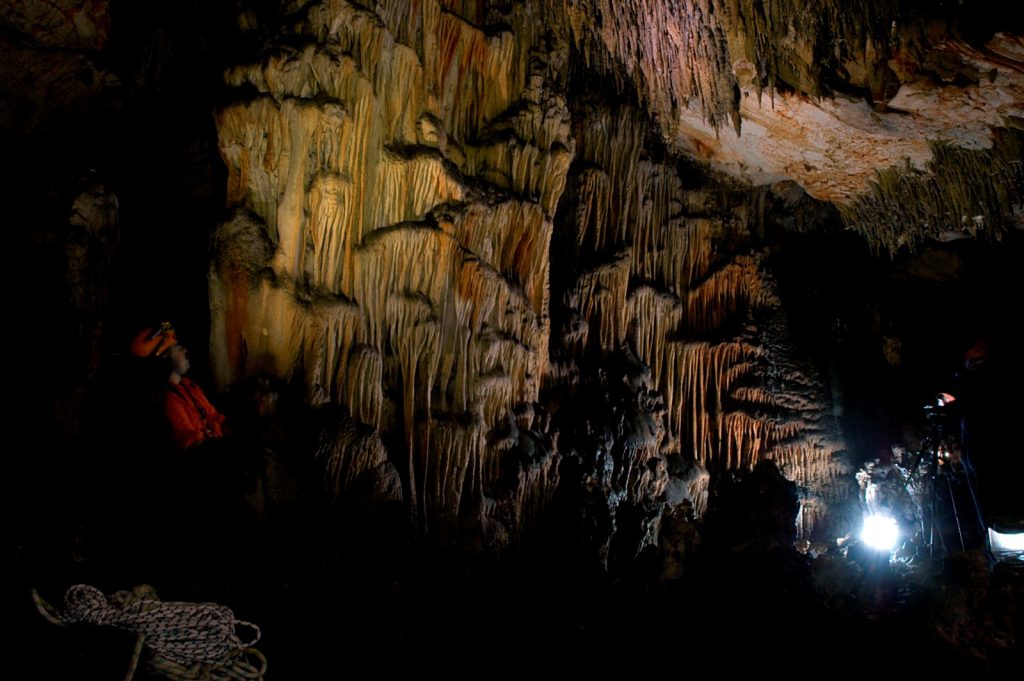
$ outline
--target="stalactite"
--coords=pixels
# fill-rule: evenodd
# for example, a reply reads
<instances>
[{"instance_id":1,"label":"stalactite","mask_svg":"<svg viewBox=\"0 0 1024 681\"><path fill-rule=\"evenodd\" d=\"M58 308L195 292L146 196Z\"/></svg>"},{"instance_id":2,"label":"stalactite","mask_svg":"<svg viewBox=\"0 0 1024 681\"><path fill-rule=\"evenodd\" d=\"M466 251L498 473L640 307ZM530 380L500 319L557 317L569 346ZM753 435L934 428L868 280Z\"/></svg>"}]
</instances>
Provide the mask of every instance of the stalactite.
<instances>
[{"instance_id":1,"label":"stalactite","mask_svg":"<svg viewBox=\"0 0 1024 681\"><path fill-rule=\"evenodd\" d=\"M757 261L751 257L740 256L710 275L695 288L689 289L686 300L687 308L683 325L692 333L700 333L721 328L727 320L735 318L743 306L748 305L755 308L763 307L774 302L774 298L760 287L761 277Z\"/></svg>"},{"instance_id":2,"label":"stalactite","mask_svg":"<svg viewBox=\"0 0 1024 681\"><path fill-rule=\"evenodd\" d=\"M276 226L277 203L279 199L280 187L279 171L280 167L281 119L277 112L277 105L270 98L259 98L243 105L234 106L218 112L217 121L221 154L228 170L227 201L229 205L245 205L267 222L269 238L276 242L278 238Z\"/></svg>"},{"instance_id":3,"label":"stalactite","mask_svg":"<svg viewBox=\"0 0 1024 681\"><path fill-rule=\"evenodd\" d=\"M577 145L579 156L589 162L573 181L575 248L583 253L623 249L618 260L581 272L564 301L587 323L578 325L579 349L587 347L588 331L597 332L597 345L606 353L626 340L625 329L640 358L651 367L653 385L666 397L670 438L682 436L688 453L702 463L735 468L761 458L771 439L763 436L736 452L735 433L723 431L722 401L735 380L750 370L749 359L758 355L756 346L693 344L682 339L701 333L716 332L747 308L778 303L761 288L758 258L737 255L712 271L713 259L721 257L712 246L714 237L734 228L727 212L720 209L721 217L684 217L687 197L675 169L640 159L644 144L641 123L627 107L611 112L595 106L580 129ZM747 430L778 430L777 425L750 417ZM627 468L635 453L628 451L622 455ZM608 192L610 186L623 187L622 192ZM647 283L630 284L630 276Z\"/></svg>"},{"instance_id":4,"label":"stalactite","mask_svg":"<svg viewBox=\"0 0 1024 681\"><path fill-rule=\"evenodd\" d=\"M665 447L695 461L706 474L687 483L698 512L707 502L706 470L745 466L805 442L787 417L760 417L757 406L783 411L797 408L767 387L744 390L764 356L756 335L717 343L751 311L777 307L758 255L738 255L757 216L748 211L740 188L710 192L654 140L649 112L687 109L691 98L716 126L735 114L734 76L723 60L730 48L715 15L721 0L695 0L679 7L611 6L600 0L574 5L528 2L484 9L482 4L382 1L371 8L343 0L326 0L295 8L285 41L267 51L260 63L235 66L225 76L240 98L217 113L221 152L228 169L228 205L250 214L263 243L251 266L217 266L211 280L215 360L223 384L257 371L287 377L300 365L310 402L339 404L356 425L403 444L389 455L403 467L411 506L423 529L473 518L495 542L512 541L548 501L558 481L556 441L517 416L542 399L541 389L591 380L594 360L629 357L614 429L595 439L594 478L613 513L621 505L651 510L641 533L651 543L659 525L656 510L669 485ZM631 75L646 109L589 101L574 121L565 91L569 41L610 76ZM556 310L551 311L551 242L557 228L572 269L559 272ZM613 32L620 15L640 16L642 25L669 27L642 35ZM706 65L688 77L664 75L651 65L669 67L681 58ZM543 21L554 12L574 19L567 34ZM561 356L549 358L550 315L554 313ZM599 28L585 9L601 8L607 25ZM331 474L347 476L344 456Z\"/></svg>"},{"instance_id":5,"label":"stalactite","mask_svg":"<svg viewBox=\"0 0 1024 681\"><path fill-rule=\"evenodd\" d=\"M802 3L792 0L767 4L748 0L689 0L679 3L651 3L640 0L563 2L544 3L552 24L563 26L588 68L609 79L619 92L636 93L637 104L646 108L661 123L663 135L670 139L677 135L676 124L688 116L703 118L712 132L729 125L740 131L740 87L753 93L759 101L765 89L772 95L782 83L816 97L827 93L837 74L849 80L851 88L868 89L878 101L892 95L895 76L887 61L896 47L892 42L893 28L901 17L895 2L860 2L855 9L837 0L817 2L812 12Z\"/></svg>"},{"instance_id":6,"label":"stalactite","mask_svg":"<svg viewBox=\"0 0 1024 681\"><path fill-rule=\"evenodd\" d=\"M906 158L918 170L930 159L929 141L941 141L969 150L987 149L1000 128L1014 127L1024 92L1018 36L999 32L981 46L957 37L957 30L935 31L924 17L893 0L858 1L820 0L810 9L795 0L687 0L677 3L651 3L640 0L564 0L537 2L589 71L596 74L619 98L643 110L670 151L682 153L759 185L785 178L798 182L815 198L846 204L864 194L877 169L898 169ZM897 229L876 215L884 233ZM969 219L982 214L974 205L965 214ZM612 182L626 197L632 187ZM721 130L731 123L736 132Z\"/></svg>"},{"instance_id":7,"label":"stalactite","mask_svg":"<svg viewBox=\"0 0 1024 681\"><path fill-rule=\"evenodd\" d=\"M551 444L542 457L534 457L526 467L520 468L515 500L508 508L516 513L508 524L522 535L527 535L536 527L541 513L549 507L560 482L558 471L559 458L557 454L557 442Z\"/></svg>"},{"instance_id":8,"label":"stalactite","mask_svg":"<svg viewBox=\"0 0 1024 681\"><path fill-rule=\"evenodd\" d=\"M378 92L393 92L397 90L384 78L393 72L384 68L390 60L378 58L393 53L392 45L403 44L424 63L424 80L421 92L437 92L441 119L450 135L461 141L475 138L482 122L491 120L507 109L523 86L526 67L514 34L506 31L491 35L454 14L443 10L441 3L429 1L410 3L394 0L379 3L378 14L342 0L319 2L308 15L311 30L325 40L337 40L343 51L354 53L359 61L380 74L372 78Z\"/></svg>"},{"instance_id":9,"label":"stalactite","mask_svg":"<svg viewBox=\"0 0 1024 681\"><path fill-rule=\"evenodd\" d=\"M832 531L838 535L849 531L846 518L840 510L856 491L851 476L852 470L823 386L811 367L793 356L785 317L780 311L764 321L762 332L764 357L754 365L750 379L758 381L733 390L729 402L749 412L767 411L786 429L778 431L760 458L774 461L783 475L797 483L800 490L799 530L802 537L810 537L819 531ZM767 277L764 282L766 295L774 296L774 283ZM758 386L771 387L768 392Z\"/></svg>"},{"instance_id":10,"label":"stalactite","mask_svg":"<svg viewBox=\"0 0 1024 681\"><path fill-rule=\"evenodd\" d=\"M878 171L872 191L838 206L847 226L861 233L877 253L884 249L893 255L904 247L913 249L926 239L945 240L979 235L998 240L1006 232L1014 228L1014 221L1024 206L1024 169L1019 162L1024 146L1024 136L1017 132L1007 130L1002 132L991 150L966 150L942 143L932 143L933 158L922 171L908 165L903 168L891 168Z\"/></svg>"},{"instance_id":11,"label":"stalactite","mask_svg":"<svg viewBox=\"0 0 1024 681\"><path fill-rule=\"evenodd\" d=\"M634 290L629 297L629 317L632 324L634 344L640 359L650 367L656 388L664 373L664 363L667 355L662 350L665 342L675 338L683 316L683 307L677 297L667 293L659 292L648 286L641 286Z\"/></svg>"},{"instance_id":12,"label":"stalactite","mask_svg":"<svg viewBox=\"0 0 1024 681\"><path fill-rule=\"evenodd\" d=\"M568 112L562 97L552 97L542 105L534 102L527 102L508 117L496 120L486 130L486 138L475 144L466 146L466 171L522 198L538 202L548 216L552 216L565 184L557 180L565 177L574 154Z\"/></svg>"},{"instance_id":13,"label":"stalactite","mask_svg":"<svg viewBox=\"0 0 1024 681\"><path fill-rule=\"evenodd\" d=\"M321 434L318 450L318 456L325 459L326 475L329 486L334 494L338 495L352 489L359 480L371 472L388 478L390 466L385 448L376 433L359 427L357 423L343 417L336 429L326 430ZM396 479L391 486L400 498L400 490ZM389 499L376 499L377 503Z\"/></svg>"},{"instance_id":14,"label":"stalactite","mask_svg":"<svg viewBox=\"0 0 1024 681\"><path fill-rule=\"evenodd\" d=\"M314 286L335 290L338 286L339 272L350 264L352 247L347 227L352 222L353 192L351 184L338 175L320 175L314 179L308 194L309 230L307 243L303 251L307 256L303 267L306 280Z\"/></svg>"},{"instance_id":15,"label":"stalactite","mask_svg":"<svg viewBox=\"0 0 1024 681\"><path fill-rule=\"evenodd\" d=\"M309 305L299 307L303 328L300 336L303 350L302 365L306 370L305 382L308 400L312 403L328 403L338 391L337 378L343 372L353 346L364 341L364 321L358 309L349 302L324 297Z\"/></svg>"},{"instance_id":16,"label":"stalactite","mask_svg":"<svg viewBox=\"0 0 1024 681\"><path fill-rule=\"evenodd\" d=\"M721 397L728 392L737 372L733 370L740 361L757 355L760 349L735 342L711 345L707 343L685 343L677 341L665 344L667 357L663 375L655 378L655 384L666 396L668 428L682 434L682 442L689 447L693 457L703 465L721 456L716 444L716 420L721 410Z\"/></svg>"},{"instance_id":17,"label":"stalactite","mask_svg":"<svg viewBox=\"0 0 1024 681\"><path fill-rule=\"evenodd\" d=\"M752 316L779 316L780 303L759 254L738 254L750 232L763 223L763 195L726 182L729 192L710 192L683 184L677 167L649 160L643 121L628 107L612 108L590 103L578 112L584 121L577 125L577 155L581 159L564 201L571 249L584 264L564 291L562 301L569 314L560 335L572 359L553 366L547 381L552 387L586 373L588 348L605 354L627 342L650 368L650 385L665 397L665 430L662 447L706 470L746 469L786 448L812 451L812 443L823 440L818 415L827 401L800 393L805 388L771 376L763 366L771 361L762 345L764 332L752 324ZM786 473L800 482L806 499L838 499L833 482L842 466L841 446L819 450L818 458L807 459L808 473L798 476L788 467ZM609 509L644 498L644 490L659 486L654 478L641 478L636 488L606 480L604 474L595 473L595 480L602 480ZM623 443L618 450L610 442L599 444L604 457L622 475L649 455ZM700 513L707 503L707 478L693 483L691 498ZM718 337L728 328L744 328L745 340L709 343L697 339ZM617 301L624 316L609 316L606 302ZM805 512L806 530L821 520Z\"/></svg>"},{"instance_id":18,"label":"stalactite","mask_svg":"<svg viewBox=\"0 0 1024 681\"><path fill-rule=\"evenodd\" d=\"M718 419L718 431L717 438L724 450L723 458L728 469L751 469L767 455L777 443L788 441L800 433L806 425L797 420L787 422L760 417L737 411L724 414Z\"/></svg>"},{"instance_id":19,"label":"stalactite","mask_svg":"<svg viewBox=\"0 0 1024 681\"><path fill-rule=\"evenodd\" d=\"M707 509L710 483L710 477L705 470L703 475L696 476L689 482L688 489L688 493L689 497L692 501L694 514L698 517L703 516Z\"/></svg>"},{"instance_id":20,"label":"stalactite","mask_svg":"<svg viewBox=\"0 0 1024 681\"><path fill-rule=\"evenodd\" d=\"M240 191L259 190L250 202L256 212L267 216L284 271L295 274L301 257L304 233L296 199L309 181L323 172L354 179L347 212L327 222L346 221L352 234L339 234L338 244L359 244L366 233L379 227L422 218L433 206L462 199L461 186L449 178L439 154L395 152L425 143L418 134L425 112L444 127L441 135L470 145L501 112L508 110L525 79L522 67L512 67L520 51L511 35L489 36L452 15L437 11L436 3L422 2L424 27L433 30L444 63L436 63L434 50L425 56L396 41L375 14L342 0L315 4L306 13L307 29L319 42L273 55L263 64L239 67L228 73L229 85L248 83L271 96L257 112L245 105L235 105L220 113L218 122L225 159L233 170L229 201L244 199ZM505 187L537 200L552 214L572 152L564 106L555 99L543 106L533 103L511 118L522 142L500 146L516 162L508 170L514 186ZM321 259L334 259L336 249L322 241L334 224L310 226L312 246ZM350 263L317 263L324 282L331 284L333 269L348 270ZM320 106L299 103L324 96L330 101ZM261 180L261 166L280 170ZM444 93L441 103L426 95L435 89ZM259 125L246 125L255 117ZM472 176L475 168L462 168Z\"/></svg>"},{"instance_id":21,"label":"stalactite","mask_svg":"<svg viewBox=\"0 0 1024 681\"><path fill-rule=\"evenodd\" d=\"M805 3L788 0L766 4L745 0L715 0L721 23L728 27L729 53L734 62L741 59L754 66L750 78L759 91L781 80L812 95L824 91L823 74L830 65L842 65L855 76L853 84L880 89L885 69L884 62L894 22L898 17L897 3L888 1L851 3L838 0L819 0L810 12Z\"/></svg>"},{"instance_id":22,"label":"stalactite","mask_svg":"<svg viewBox=\"0 0 1024 681\"><path fill-rule=\"evenodd\" d=\"M607 442L587 443L604 453L595 462L594 484L602 485L609 508L642 502L652 490L663 488L660 477L642 474L632 481L632 471L658 469L662 447L694 462L702 471L749 469L782 446L803 447L817 431L804 417L823 403L807 407L789 393L769 384L757 367L766 360L757 331L748 341L699 342L741 322L749 329L751 311L778 310L780 303L766 277L761 255L729 253L744 242L745 230L756 228L762 218L756 196L737 185L732 198L684 186L675 167L648 160L642 120L628 107L611 108L589 103L577 128L577 153L582 161L571 181L566 207L571 248L587 266L579 270L561 298L570 316L560 337L573 359L551 367L547 383L554 386L577 378L587 365L586 353L596 348L605 355L627 343L650 369L650 385L664 397L665 428L657 449L628 443L629 427ZM708 480L690 481L692 501L700 513L707 505ZM833 475L825 463L800 480L819 493L828 486L819 476ZM738 383L760 379L756 388ZM765 406L778 415L762 415Z\"/></svg>"},{"instance_id":23,"label":"stalactite","mask_svg":"<svg viewBox=\"0 0 1024 681\"><path fill-rule=\"evenodd\" d=\"M732 392L731 397L737 401L760 407L769 407L780 408L786 406L787 401L785 397L775 392L770 391L758 386L740 386Z\"/></svg>"},{"instance_id":24,"label":"stalactite","mask_svg":"<svg viewBox=\"0 0 1024 681\"><path fill-rule=\"evenodd\" d=\"M472 306L460 307L462 318L475 337L476 347L471 349L471 357L475 358L474 370L477 375L486 375L497 367L509 375L513 382L512 403L536 401L539 378L546 369L546 352L548 329L546 322L534 314L522 292L498 273L477 259L467 259L455 288L464 301L472 301Z\"/></svg>"},{"instance_id":25,"label":"stalactite","mask_svg":"<svg viewBox=\"0 0 1024 681\"><path fill-rule=\"evenodd\" d=\"M523 289L535 314L541 316L547 315L548 289L548 246L553 225L537 203L508 200L495 205L474 204L452 221L457 240L484 261L490 263L497 271Z\"/></svg>"},{"instance_id":26,"label":"stalactite","mask_svg":"<svg viewBox=\"0 0 1024 681\"><path fill-rule=\"evenodd\" d=\"M422 458L423 474L422 483L424 510L430 509L427 518L445 519L450 522L467 513L468 506L479 505L483 482L483 470L490 465L486 460L482 423L464 425L448 420L437 419L420 425L422 438L428 437L426 430L429 426L429 444L425 441L418 454ZM467 492L471 495L467 500L463 495Z\"/></svg>"},{"instance_id":27,"label":"stalactite","mask_svg":"<svg viewBox=\"0 0 1024 681\"><path fill-rule=\"evenodd\" d=\"M609 0L592 0L584 3L552 3L551 11L566 17L570 32L588 67L617 79L621 91L626 82L635 83L643 101L652 102L652 108L668 114L695 98L705 118L715 127L731 122L738 125L738 115L733 97L734 79L721 23L719 23L714 0L692 0L679 4L661 4L630 0L614 3Z\"/></svg>"},{"instance_id":28,"label":"stalactite","mask_svg":"<svg viewBox=\"0 0 1024 681\"><path fill-rule=\"evenodd\" d=\"M377 168L377 194L374 204L374 209L369 217L369 224L376 228L411 221L422 220L435 205L460 201L463 197L462 187L445 172L440 155L417 155L410 159L386 153Z\"/></svg>"},{"instance_id":29,"label":"stalactite","mask_svg":"<svg viewBox=\"0 0 1024 681\"><path fill-rule=\"evenodd\" d=\"M630 499L652 501L660 498L664 493L669 481L669 477L665 463L659 452L659 448L661 437L657 437L657 444L652 443L627 451L623 457L624 465L621 485Z\"/></svg>"},{"instance_id":30,"label":"stalactite","mask_svg":"<svg viewBox=\"0 0 1024 681\"><path fill-rule=\"evenodd\" d=\"M574 289L567 297L567 304L570 309L577 310L587 322L587 326L580 332L580 346L586 346L591 331L597 330L597 342L602 349L609 351L618 346L624 339L627 323L625 303L629 277L629 253L619 255L616 259L581 274Z\"/></svg>"},{"instance_id":31,"label":"stalactite","mask_svg":"<svg viewBox=\"0 0 1024 681\"><path fill-rule=\"evenodd\" d=\"M641 195L647 184L652 167L649 163L643 166L647 173L643 176L638 172L646 127L634 110L625 107L616 111L600 109L587 119L577 145L579 159L590 167L576 180L578 199L575 218L577 248L600 252L628 246L627 235L638 216Z\"/></svg>"},{"instance_id":32,"label":"stalactite","mask_svg":"<svg viewBox=\"0 0 1024 681\"><path fill-rule=\"evenodd\" d=\"M380 388L365 386L361 378L379 381L382 375L377 350L397 358L397 388L401 393L402 428L407 442L412 499L424 516L443 512L426 495L440 451L433 444L431 422L435 407L478 413L483 424L493 427L516 402L536 400L547 333L520 290L480 260L466 255L459 243L443 230L410 226L381 231L356 251L352 298L365 316L367 347L352 353L340 399L360 421L380 424ZM435 385L440 399L434 405Z\"/></svg>"},{"instance_id":33,"label":"stalactite","mask_svg":"<svg viewBox=\"0 0 1024 681\"><path fill-rule=\"evenodd\" d=\"M354 502L372 508L399 502L403 500L402 485L397 471L389 459L386 450L377 432L355 422L342 411L331 408L314 410L312 424L317 423L315 458L323 462L325 483L329 494L336 498L347 498L349 504Z\"/></svg>"},{"instance_id":34,"label":"stalactite","mask_svg":"<svg viewBox=\"0 0 1024 681\"><path fill-rule=\"evenodd\" d=\"M352 348L346 362L339 364L336 384L339 390L335 400L346 406L356 420L379 431L382 426L381 420L384 399L382 387L383 365L379 351L374 347L366 345L358 345Z\"/></svg>"},{"instance_id":35,"label":"stalactite","mask_svg":"<svg viewBox=\"0 0 1024 681\"><path fill-rule=\"evenodd\" d=\"M487 448L477 443L518 404L535 402L548 359L548 250L554 213L574 151L564 96L547 88L549 53L538 49L538 29L485 31L429 0L420 3L384 2L372 10L343 0L307 4L295 15L288 44L269 51L261 63L235 66L225 74L229 86L260 93L217 112L221 151L229 170L229 205L244 207L260 218L275 252L267 272L229 280L224 272L215 273L211 296L228 319L214 321L216 351L246 358L223 371L225 383L253 370L285 375L300 363L311 402L335 401L346 408L356 422L377 429L398 429L405 448L412 504L426 527L430 516L449 517L463 490L452 470L475 471L477 488L498 474ZM530 26L529 7L511 10L517 23ZM437 445L459 437L458 452ZM460 425L467 417L476 424L468 430Z\"/></svg>"},{"instance_id":36,"label":"stalactite","mask_svg":"<svg viewBox=\"0 0 1024 681\"><path fill-rule=\"evenodd\" d=\"M830 481L850 476L853 472L851 467L845 459L835 455L841 451L839 443L812 437L800 442L776 446L766 456L775 461L783 473L788 478L807 488L813 488L825 481ZM842 501L851 497L853 487L837 486L833 494L829 495L833 501Z\"/></svg>"},{"instance_id":37,"label":"stalactite","mask_svg":"<svg viewBox=\"0 0 1024 681\"><path fill-rule=\"evenodd\" d=\"M643 272L644 278L662 282L677 296L681 296L710 270L713 254L712 237L716 229L715 221L704 218L689 218L687 219L671 219L661 233L661 240L657 244L652 254L653 267L645 268Z\"/></svg>"},{"instance_id":38,"label":"stalactite","mask_svg":"<svg viewBox=\"0 0 1024 681\"><path fill-rule=\"evenodd\" d=\"M213 350L232 360L215 375L226 386L232 379L231 369L240 370L246 375L266 374L289 378L297 366L303 367L307 398L313 404L327 402L340 391L340 378L346 374L349 350L366 339L365 321L358 307L341 299L325 296L310 301L298 298L293 285L256 274L252 285L238 274L229 271L211 274L211 296L220 301L211 308L215 315L212 330L215 342Z\"/></svg>"}]
</instances>

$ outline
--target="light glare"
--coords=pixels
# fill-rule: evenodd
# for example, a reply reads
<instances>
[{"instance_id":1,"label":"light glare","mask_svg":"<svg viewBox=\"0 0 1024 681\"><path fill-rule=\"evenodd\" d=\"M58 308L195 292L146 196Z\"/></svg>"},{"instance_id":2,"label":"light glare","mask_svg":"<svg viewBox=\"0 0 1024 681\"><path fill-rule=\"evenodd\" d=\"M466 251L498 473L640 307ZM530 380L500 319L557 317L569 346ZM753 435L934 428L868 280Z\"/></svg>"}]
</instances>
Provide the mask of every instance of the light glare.
<instances>
[{"instance_id":1,"label":"light glare","mask_svg":"<svg viewBox=\"0 0 1024 681\"><path fill-rule=\"evenodd\" d=\"M892 517L879 514L873 514L865 518L861 536L861 540L872 548L882 551L892 551L896 546L899 536L899 529L896 520Z\"/></svg>"},{"instance_id":2,"label":"light glare","mask_svg":"<svg viewBox=\"0 0 1024 681\"><path fill-rule=\"evenodd\" d=\"M1010 534L997 532L991 528L988 529L990 545L994 553L1000 553L1024 551L1024 532Z\"/></svg>"}]
</instances>

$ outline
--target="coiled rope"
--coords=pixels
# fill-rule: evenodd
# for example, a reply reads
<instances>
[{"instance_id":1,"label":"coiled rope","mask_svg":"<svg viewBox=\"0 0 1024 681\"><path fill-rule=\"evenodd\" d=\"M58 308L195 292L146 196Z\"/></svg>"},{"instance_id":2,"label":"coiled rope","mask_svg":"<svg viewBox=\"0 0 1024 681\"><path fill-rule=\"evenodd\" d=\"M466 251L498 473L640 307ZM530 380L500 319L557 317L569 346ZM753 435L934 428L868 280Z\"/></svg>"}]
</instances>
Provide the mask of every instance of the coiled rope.
<instances>
[{"instance_id":1,"label":"coiled rope","mask_svg":"<svg viewBox=\"0 0 1024 681\"><path fill-rule=\"evenodd\" d=\"M237 619L229 607L211 603L163 602L158 600L151 587L141 587L133 593L119 592L109 600L96 587L80 584L69 588L65 594L63 612L58 612L33 592L38 609L49 621L62 625L82 622L95 625L107 625L136 632L139 638L128 679L132 675L143 645L154 653L150 665L153 670L175 680L260 679L265 671L266 659L252 647L261 637L257 625ZM248 628L255 634L251 641L243 642L236 633L236 627Z\"/></svg>"}]
</instances>

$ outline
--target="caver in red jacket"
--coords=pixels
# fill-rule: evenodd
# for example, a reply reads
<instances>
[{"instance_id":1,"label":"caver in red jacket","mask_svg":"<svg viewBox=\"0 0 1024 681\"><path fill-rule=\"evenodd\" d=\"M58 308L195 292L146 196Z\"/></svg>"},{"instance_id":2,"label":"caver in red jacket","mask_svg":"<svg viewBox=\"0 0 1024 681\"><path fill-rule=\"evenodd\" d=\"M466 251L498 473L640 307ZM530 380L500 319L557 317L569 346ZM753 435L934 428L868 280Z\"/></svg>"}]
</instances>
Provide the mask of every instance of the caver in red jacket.
<instances>
[{"instance_id":1,"label":"caver in red jacket","mask_svg":"<svg viewBox=\"0 0 1024 681\"><path fill-rule=\"evenodd\" d=\"M209 401L200 387L183 375L178 383L169 383L165 395L164 403L166 416L171 425L173 439L179 448L186 449L196 446L208 440L223 437L225 433L224 423L225 418Z\"/></svg>"}]
</instances>

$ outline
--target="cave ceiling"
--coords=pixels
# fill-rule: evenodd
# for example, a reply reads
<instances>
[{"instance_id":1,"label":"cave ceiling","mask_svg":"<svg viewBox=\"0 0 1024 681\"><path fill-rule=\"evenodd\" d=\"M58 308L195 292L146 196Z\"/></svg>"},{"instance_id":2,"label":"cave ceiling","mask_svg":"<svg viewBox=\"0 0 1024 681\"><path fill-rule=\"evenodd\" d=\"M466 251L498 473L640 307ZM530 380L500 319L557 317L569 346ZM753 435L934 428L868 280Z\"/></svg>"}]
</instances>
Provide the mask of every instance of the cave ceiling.
<instances>
[{"instance_id":1,"label":"cave ceiling","mask_svg":"<svg viewBox=\"0 0 1024 681\"><path fill-rule=\"evenodd\" d=\"M666 147L754 185L794 180L811 196L855 211L890 194L877 178L884 171L935 176L938 165L958 158L936 159L936 144L989 155L999 143L997 129L1018 130L1024 117L1024 40L1012 17L1000 14L1006 3L984 3L989 12L975 13L956 2L924 4L891 0L860 0L854 4L825 0L813 3L740 0L691 0L675 2L589 0L535 3L439 2L441 8L495 35L515 27L513 17L526 15L547 23L550 39L571 45L572 70L590 72L641 104ZM0 76L6 94L0 114L5 131L21 134L53 129L72 116L109 114L125 102L126 78L140 82L159 76L160 62L178 50L199 49L199 45L175 44L168 24L184 16L157 2L116 10L154 27L151 44L131 55L131 68L110 69L111 3L101 0L64 0L54 3L6 3L3 17L5 57ZM880 235L850 218L851 225L877 244L891 248L960 230L977 232L984 211L965 206L968 222L908 227L909 233L893 235L891 226L877 225ZM251 33L273 31L273 26L259 25L260 17L295 15L304 2L240 4L240 24ZM1020 224L1019 213L1011 223L993 225L995 231Z\"/></svg>"}]
</instances>

